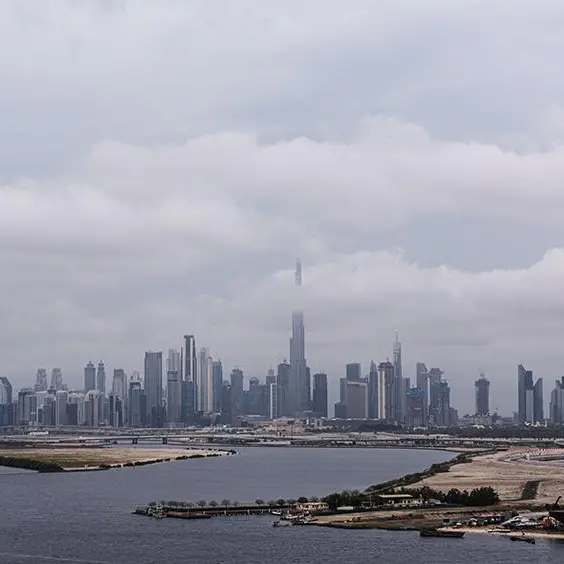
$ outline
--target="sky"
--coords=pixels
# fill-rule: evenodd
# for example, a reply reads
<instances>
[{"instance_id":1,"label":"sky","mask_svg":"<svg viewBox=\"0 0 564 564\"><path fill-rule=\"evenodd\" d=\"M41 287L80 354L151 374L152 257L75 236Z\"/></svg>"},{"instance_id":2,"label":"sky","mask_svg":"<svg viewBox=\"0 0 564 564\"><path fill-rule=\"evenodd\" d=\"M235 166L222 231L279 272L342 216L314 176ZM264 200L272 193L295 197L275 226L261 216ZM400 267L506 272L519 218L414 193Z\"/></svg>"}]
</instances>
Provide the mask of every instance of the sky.
<instances>
[{"instance_id":1,"label":"sky","mask_svg":"<svg viewBox=\"0 0 564 564\"><path fill-rule=\"evenodd\" d=\"M108 369L142 370L144 351L178 348L188 332L229 370L239 365L248 377L263 375L288 355L292 308L304 309L307 359L312 371L327 371L334 403L346 362L382 361L391 356L396 328L403 343L404 375L414 378L416 361L442 368L452 388L451 402L463 414L474 410L474 381L483 371L491 382L491 407L509 416L516 408L518 362L543 378L546 397L564 370L564 221L564 81L559 54L564 51L564 7L559 0L354 0L245 0L221 3L204 0L3 0L0 7L0 371L17 387L34 384L37 367L61 367L67 384L81 387L85 362L104 360ZM298 256L304 265L302 294L293 289L293 267Z\"/></svg>"}]
</instances>

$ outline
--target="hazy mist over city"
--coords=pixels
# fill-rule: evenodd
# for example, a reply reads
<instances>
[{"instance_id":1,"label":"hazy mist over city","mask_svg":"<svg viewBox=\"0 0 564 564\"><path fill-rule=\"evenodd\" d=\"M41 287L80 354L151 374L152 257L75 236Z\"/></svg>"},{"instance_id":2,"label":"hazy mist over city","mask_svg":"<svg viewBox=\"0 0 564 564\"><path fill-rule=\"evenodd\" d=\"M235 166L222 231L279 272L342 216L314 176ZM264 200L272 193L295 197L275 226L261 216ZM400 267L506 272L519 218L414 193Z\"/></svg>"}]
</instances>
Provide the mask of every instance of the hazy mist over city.
<instances>
[{"instance_id":1,"label":"hazy mist over city","mask_svg":"<svg viewBox=\"0 0 564 564\"><path fill-rule=\"evenodd\" d=\"M37 367L61 367L67 385L81 387L85 362L103 360L108 368L143 371L144 351L181 347L183 334L193 334L228 371L235 365L260 379L287 356L293 309L304 310L307 365L328 374L332 406L347 362L361 362L365 374L370 364L391 358L396 328L402 337L403 375L414 379L416 362L443 369L460 415L474 409L474 381L483 371L491 382L491 408L509 415L517 408L517 365L521 363L545 381L545 398L564 369L561 345L564 339L564 81L559 56L564 50L562 3L555 0L456 0L356 0L351 5L331 0L249 0L239 2L121 0L27 2L4 0L0 6L0 372L16 387L33 384ZM303 261L303 287L294 287L295 258Z\"/></svg>"}]
</instances>

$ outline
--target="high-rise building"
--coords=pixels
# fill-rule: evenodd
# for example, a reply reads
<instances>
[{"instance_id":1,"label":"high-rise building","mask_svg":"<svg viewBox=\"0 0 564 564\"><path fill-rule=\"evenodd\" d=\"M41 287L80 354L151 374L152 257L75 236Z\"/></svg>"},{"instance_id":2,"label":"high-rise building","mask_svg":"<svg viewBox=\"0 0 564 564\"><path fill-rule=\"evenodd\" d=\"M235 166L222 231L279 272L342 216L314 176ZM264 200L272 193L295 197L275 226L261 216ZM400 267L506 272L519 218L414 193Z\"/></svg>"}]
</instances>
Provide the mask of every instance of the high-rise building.
<instances>
[{"instance_id":1,"label":"high-rise building","mask_svg":"<svg viewBox=\"0 0 564 564\"><path fill-rule=\"evenodd\" d=\"M222 407L222 397L223 375L223 371L222 364L221 360L214 360L211 365L212 381L212 411L217 413L221 411Z\"/></svg>"},{"instance_id":2,"label":"high-rise building","mask_svg":"<svg viewBox=\"0 0 564 564\"><path fill-rule=\"evenodd\" d=\"M549 418L551 423L556 424L564 423L564 376L559 379L561 380L556 380L554 389L551 393L550 400L550 413Z\"/></svg>"},{"instance_id":3,"label":"high-rise building","mask_svg":"<svg viewBox=\"0 0 564 564\"><path fill-rule=\"evenodd\" d=\"M197 359L195 338L194 335L184 335L184 367L183 380L186 380L196 382L197 378Z\"/></svg>"},{"instance_id":4,"label":"high-rise building","mask_svg":"<svg viewBox=\"0 0 564 564\"><path fill-rule=\"evenodd\" d=\"M430 406L429 411L431 420L435 426L450 426L450 388L446 381L433 379L432 383L430 385Z\"/></svg>"},{"instance_id":5,"label":"high-rise building","mask_svg":"<svg viewBox=\"0 0 564 564\"><path fill-rule=\"evenodd\" d=\"M59 368L53 368L51 374L51 388L56 391L61 390L63 389L62 374L61 369Z\"/></svg>"},{"instance_id":6,"label":"high-rise building","mask_svg":"<svg viewBox=\"0 0 564 564\"><path fill-rule=\"evenodd\" d=\"M187 425L193 424L194 422L196 411L196 402L195 381L191 380L182 380L181 385L181 422Z\"/></svg>"},{"instance_id":7,"label":"high-rise building","mask_svg":"<svg viewBox=\"0 0 564 564\"><path fill-rule=\"evenodd\" d=\"M102 395L100 391L92 389L85 394L85 403L84 407L85 415L85 424L90 427L98 427L102 419L102 415L100 410Z\"/></svg>"},{"instance_id":8,"label":"high-rise building","mask_svg":"<svg viewBox=\"0 0 564 564\"><path fill-rule=\"evenodd\" d=\"M378 419L384 420L388 422L392 422L394 418L394 388L393 384L394 380L394 366L391 362L388 361L378 364Z\"/></svg>"},{"instance_id":9,"label":"high-rise building","mask_svg":"<svg viewBox=\"0 0 564 564\"><path fill-rule=\"evenodd\" d=\"M167 419L168 423L175 424L179 423L181 419L181 354L175 349L170 349L168 353L167 364Z\"/></svg>"},{"instance_id":10,"label":"high-rise building","mask_svg":"<svg viewBox=\"0 0 564 564\"><path fill-rule=\"evenodd\" d=\"M92 362L88 362L84 369L84 392L87 393L88 391L96 389L96 368Z\"/></svg>"},{"instance_id":11,"label":"high-rise building","mask_svg":"<svg viewBox=\"0 0 564 564\"><path fill-rule=\"evenodd\" d=\"M276 395L278 404L277 411L277 417L288 416L293 416L292 407L290 403L290 390L291 366L285 361L284 361L278 365L276 377L277 391Z\"/></svg>"},{"instance_id":12,"label":"high-rise building","mask_svg":"<svg viewBox=\"0 0 564 564\"><path fill-rule=\"evenodd\" d=\"M368 418L373 419L378 419L378 401L379 391L378 387L379 381L378 372L378 368L375 362L371 360L369 373L368 378Z\"/></svg>"},{"instance_id":13,"label":"high-rise building","mask_svg":"<svg viewBox=\"0 0 564 564\"><path fill-rule=\"evenodd\" d=\"M299 310L295 310L292 314L292 329L290 341L290 372L289 393L287 398L290 415L296 415L308 410L310 405L309 391L307 379L307 364L305 354L305 332L303 311ZM302 267L300 259L296 261L295 285L300 288L302 284Z\"/></svg>"},{"instance_id":14,"label":"high-rise building","mask_svg":"<svg viewBox=\"0 0 564 564\"><path fill-rule=\"evenodd\" d=\"M419 427L424 426L424 391L419 388L411 388L407 394L406 415L408 425L412 427Z\"/></svg>"},{"instance_id":15,"label":"high-rise building","mask_svg":"<svg viewBox=\"0 0 564 564\"><path fill-rule=\"evenodd\" d=\"M106 393L106 382L105 365L101 360L98 364L96 378L96 388L101 394L104 397Z\"/></svg>"},{"instance_id":16,"label":"high-rise building","mask_svg":"<svg viewBox=\"0 0 564 564\"><path fill-rule=\"evenodd\" d=\"M534 383L533 372L524 368L523 365L518 365L518 419L521 424L528 423L539 422L544 420L543 396L543 389L542 378L537 379L537 383Z\"/></svg>"},{"instance_id":17,"label":"high-rise building","mask_svg":"<svg viewBox=\"0 0 564 564\"><path fill-rule=\"evenodd\" d=\"M34 389L37 392L43 391L47 391L48 389L47 376L47 372L45 368L37 368L36 383Z\"/></svg>"},{"instance_id":18,"label":"high-rise building","mask_svg":"<svg viewBox=\"0 0 564 564\"><path fill-rule=\"evenodd\" d=\"M230 378L231 398L231 418L232 424L237 424L238 418L243 415L243 398L244 378L243 371L238 368L234 368L231 373Z\"/></svg>"},{"instance_id":19,"label":"high-rise building","mask_svg":"<svg viewBox=\"0 0 564 564\"><path fill-rule=\"evenodd\" d=\"M84 394L80 392L71 392L68 394L67 413L67 419L68 425L80 425L84 424L85 417L84 406Z\"/></svg>"},{"instance_id":20,"label":"high-rise building","mask_svg":"<svg viewBox=\"0 0 564 564\"><path fill-rule=\"evenodd\" d=\"M201 347L199 355L199 365L197 382L198 404L198 410L205 413L213 413L213 389L212 366L212 360L207 347Z\"/></svg>"},{"instance_id":21,"label":"high-rise building","mask_svg":"<svg viewBox=\"0 0 564 564\"><path fill-rule=\"evenodd\" d=\"M278 411L279 403L278 394L279 388L276 382L271 382L268 386L268 415L269 419L273 420L278 418Z\"/></svg>"},{"instance_id":22,"label":"high-rise building","mask_svg":"<svg viewBox=\"0 0 564 564\"><path fill-rule=\"evenodd\" d=\"M426 426L428 421L429 397L429 375L425 363L419 362L416 365L416 387L423 391L423 412L422 417L423 421L422 425Z\"/></svg>"},{"instance_id":23,"label":"high-rise building","mask_svg":"<svg viewBox=\"0 0 564 564\"><path fill-rule=\"evenodd\" d=\"M346 365L346 381L360 381L361 377L361 363L350 363Z\"/></svg>"},{"instance_id":24,"label":"high-rise building","mask_svg":"<svg viewBox=\"0 0 564 564\"><path fill-rule=\"evenodd\" d=\"M328 396L327 375L324 373L316 373L313 377L313 399L312 406L315 416L327 418L328 416Z\"/></svg>"},{"instance_id":25,"label":"high-rise building","mask_svg":"<svg viewBox=\"0 0 564 564\"><path fill-rule=\"evenodd\" d=\"M396 337L393 350L393 360L394 372L393 385L394 389L393 393L394 397L394 413L393 417L396 422L403 422L405 418L405 399L406 391L404 388L404 384L402 368L402 354L401 343L399 339L399 331L396 331Z\"/></svg>"},{"instance_id":26,"label":"high-rise building","mask_svg":"<svg viewBox=\"0 0 564 564\"><path fill-rule=\"evenodd\" d=\"M118 368L113 371L112 393L116 395L124 401L127 397L127 378L124 369Z\"/></svg>"},{"instance_id":27,"label":"high-rise building","mask_svg":"<svg viewBox=\"0 0 564 564\"><path fill-rule=\"evenodd\" d=\"M30 388L22 388L18 394L17 414L18 414L17 420L19 425L29 425L33 423L33 414L36 413L36 398L34 390Z\"/></svg>"},{"instance_id":28,"label":"high-rise building","mask_svg":"<svg viewBox=\"0 0 564 564\"><path fill-rule=\"evenodd\" d=\"M65 390L56 390L56 419L55 423L56 427L68 425L67 418L67 414L68 392Z\"/></svg>"},{"instance_id":29,"label":"high-rise building","mask_svg":"<svg viewBox=\"0 0 564 564\"><path fill-rule=\"evenodd\" d=\"M112 392L108 398L109 402L109 425L112 427L116 427L118 428L123 426L123 400L116 394Z\"/></svg>"},{"instance_id":30,"label":"high-rise building","mask_svg":"<svg viewBox=\"0 0 564 564\"><path fill-rule=\"evenodd\" d=\"M490 383L482 372L479 379L475 383L475 397L476 415L484 416L489 415L489 395Z\"/></svg>"},{"instance_id":31,"label":"high-rise building","mask_svg":"<svg viewBox=\"0 0 564 564\"><path fill-rule=\"evenodd\" d=\"M13 389L8 377L0 377L0 426L8 426L12 424L13 396Z\"/></svg>"},{"instance_id":32,"label":"high-rise building","mask_svg":"<svg viewBox=\"0 0 564 564\"><path fill-rule=\"evenodd\" d=\"M141 405L142 387L140 380L132 378L129 384L129 393L128 404L129 408L128 417L128 425L132 427L141 427L144 418Z\"/></svg>"},{"instance_id":33,"label":"high-rise building","mask_svg":"<svg viewBox=\"0 0 564 564\"><path fill-rule=\"evenodd\" d=\"M346 399L346 410L347 418L354 419L366 419L368 416L368 383L364 380L347 380Z\"/></svg>"},{"instance_id":34,"label":"high-rise building","mask_svg":"<svg viewBox=\"0 0 564 564\"><path fill-rule=\"evenodd\" d=\"M150 427L157 428L163 426L162 385L162 371L163 367L162 356L162 352L155 352L149 351L145 353L144 368L144 387L146 398L146 411L147 421Z\"/></svg>"}]
</instances>

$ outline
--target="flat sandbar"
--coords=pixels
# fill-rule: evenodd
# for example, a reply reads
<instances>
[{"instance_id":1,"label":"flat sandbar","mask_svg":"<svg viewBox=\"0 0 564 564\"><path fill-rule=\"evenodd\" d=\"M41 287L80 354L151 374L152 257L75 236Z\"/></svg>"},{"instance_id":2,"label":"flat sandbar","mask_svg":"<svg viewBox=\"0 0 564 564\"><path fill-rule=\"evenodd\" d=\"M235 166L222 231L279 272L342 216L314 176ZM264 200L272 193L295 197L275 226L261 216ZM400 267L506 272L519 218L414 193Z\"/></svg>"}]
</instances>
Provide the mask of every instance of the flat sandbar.
<instances>
[{"instance_id":1,"label":"flat sandbar","mask_svg":"<svg viewBox=\"0 0 564 564\"><path fill-rule=\"evenodd\" d=\"M205 449L159 448L121 447L75 447L71 448L20 448L0 449L0 458L34 461L43 464L50 464L58 466L62 470L72 470L98 468L129 466L176 460L224 455L229 453L225 451Z\"/></svg>"}]
</instances>

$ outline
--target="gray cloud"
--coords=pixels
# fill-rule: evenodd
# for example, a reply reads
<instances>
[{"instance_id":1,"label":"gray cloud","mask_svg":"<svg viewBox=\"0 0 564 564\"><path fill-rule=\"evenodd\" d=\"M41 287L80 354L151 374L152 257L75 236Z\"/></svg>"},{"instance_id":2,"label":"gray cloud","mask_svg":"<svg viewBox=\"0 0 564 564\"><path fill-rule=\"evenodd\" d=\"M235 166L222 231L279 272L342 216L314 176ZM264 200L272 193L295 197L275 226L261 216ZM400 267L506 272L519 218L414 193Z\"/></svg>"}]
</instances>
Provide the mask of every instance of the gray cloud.
<instances>
[{"instance_id":1,"label":"gray cloud","mask_svg":"<svg viewBox=\"0 0 564 564\"><path fill-rule=\"evenodd\" d=\"M563 126L561 103L564 87L557 55L564 48L561 30L564 11L557 0L524 1L356 1L352 8L331 0L228 3L220 9L205 1L13 2L0 4L0 67L0 331L4 372L20 385L30 381L38 365L61 365L69 381L78 385L85 360L103 358L111 366L140 369L144 349L179 345L179 336L191 330L229 365L240 364L252 375L260 375L286 353L290 311L297 301L286 266L299 254L306 262L304 296L310 365L327 370L335 383L345 362L386 358L395 327L401 328L409 371L418 359L442 366L453 384L455 403L469 411L473 380L481 369L491 374L495 402L505 413L514 408L514 366L522 361L550 380L560 374L558 347L562 332L563 231L559 211L564 203Z\"/></svg>"}]
</instances>

